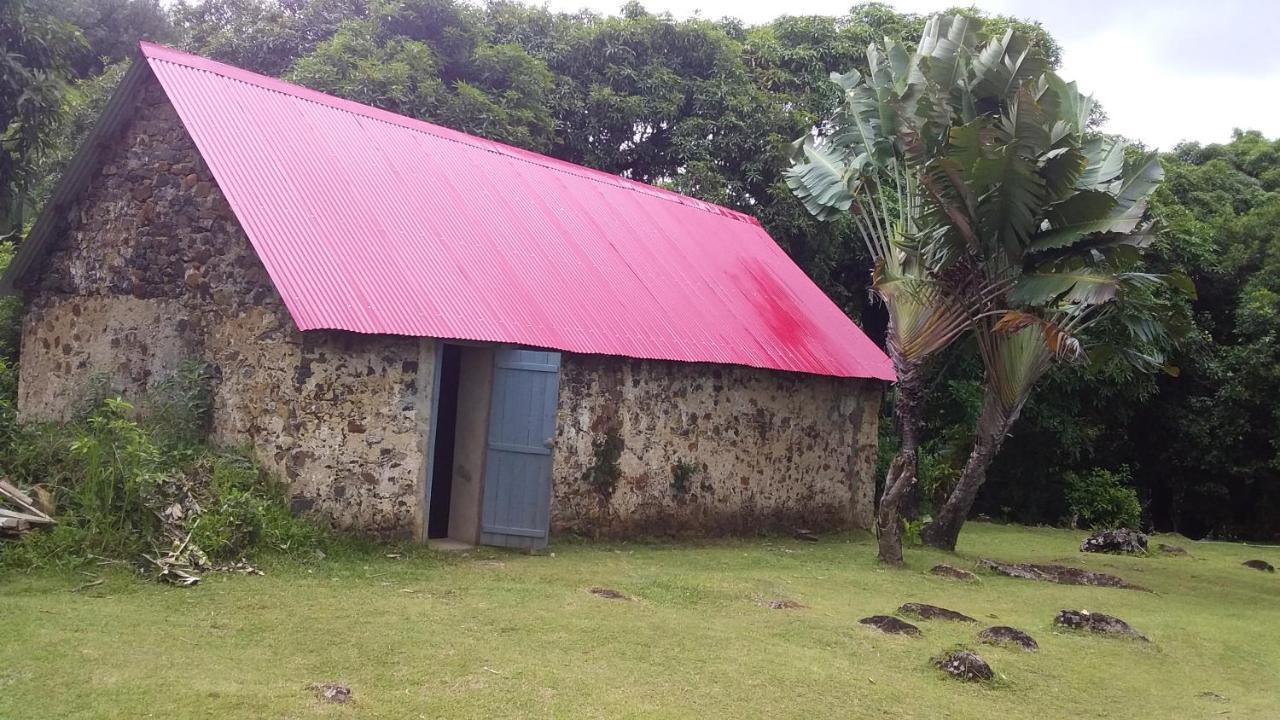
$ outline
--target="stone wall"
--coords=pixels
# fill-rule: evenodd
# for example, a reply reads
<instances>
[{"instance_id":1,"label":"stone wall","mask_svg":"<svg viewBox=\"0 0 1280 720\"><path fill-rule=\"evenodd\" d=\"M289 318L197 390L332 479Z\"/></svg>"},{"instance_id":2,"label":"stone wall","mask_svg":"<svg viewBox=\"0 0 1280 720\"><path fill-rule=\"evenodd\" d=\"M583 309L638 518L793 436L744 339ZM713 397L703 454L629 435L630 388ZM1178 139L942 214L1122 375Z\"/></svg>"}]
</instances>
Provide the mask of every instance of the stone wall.
<instances>
[{"instance_id":1,"label":"stone wall","mask_svg":"<svg viewBox=\"0 0 1280 720\"><path fill-rule=\"evenodd\" d=\"M29 310L24 322L19 404L23 419L65 420L96 375L127 396L137 396L175 370L184 358L203 358L215 375L213 425L216 440L230 444L251 443L264 464L288 480L295 504L340 528L396 537L416 536L420 530L434 342L413 338L298 331L208 169L158 86L153 81L139 99L139 111L120 136L77 206L69 210L64 228L28 288Z\"/></svg>"},{"instance_id":2,"label":"stone wall","mask_svg":"<svg viewBox=\"0 0 1280 720\"><path fill-rule=\"evenodd\" d=\"M553 530L597 535L708 533L749 533L766 529L871 527L880 383L788 373L733 366L678 363L566 354L563 359L554 465ZM622 444L613 491L592 486L584 477L600 461L605 438L612 433ZM679 473L685 487L674 487Z\"/></svg>"}]
</instances>

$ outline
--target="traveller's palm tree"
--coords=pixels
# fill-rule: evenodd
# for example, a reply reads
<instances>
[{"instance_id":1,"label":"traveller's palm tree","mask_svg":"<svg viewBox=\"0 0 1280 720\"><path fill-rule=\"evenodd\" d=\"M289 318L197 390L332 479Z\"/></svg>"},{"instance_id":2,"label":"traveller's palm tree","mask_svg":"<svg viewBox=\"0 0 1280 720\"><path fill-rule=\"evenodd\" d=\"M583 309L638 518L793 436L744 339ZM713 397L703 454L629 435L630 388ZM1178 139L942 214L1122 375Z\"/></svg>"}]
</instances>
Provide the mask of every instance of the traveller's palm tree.
<instances>
[{"instance_id":1,"label":"traveller's palm tree","mask_svg":"<svg viewBox=\"0 0 1280 720\"><path fill-rule=\"evenodd\" d=\"M1136 346L1157 350L1164 342L1164 330L1152 291L1168 279L1131 270L1152 236L1146 201L1163 176L1155 154L1132 151L1122 140L1093 136L1086 132L1090 101L1049 73L1022 82L1011 103L996 116L984 116L952 132L950 152L935 163L934 174L947 190L930 197L972 243L970 253L955 262L982 276L984 285L1000 288L982 299L990 304L974 315L974 331L984 368L984 398L972 452L953 491L923 535L928 544L952 549L990 464L1035 385L1057 359L1083 359L1081 333L1107 316L1118 316L1132 336L1122 350L1138 364L1159 365L1163 358L1139 352Z\"/></svg>"},{"instance_id":2,"label":"traveller's palm tree","mask_svg":"<svg viewBox=\"0 0 1280 720\"><path fill-rule=\"evenodd\" d=\"M902 443L886 477L877 518L881 560L901 563L899 502L916 481L918 447L921 441L924 370L927 360L969 330L976 330L987 376L988 398L974 455L983 472L1033 386L1055 358L1080 355L1079 331L1105 314L1100 308L1125 295L1126 286L1154 282L1154 278L1120 272L1146 243L1145 202L1161 175L1153 155L1127 162L1124 143L1087 135L1091 101L1051 72L1022 36L1010 32L981 44L966 17L932 17L914 54L891 40L867 49L868 72L832 76L846 91L843 111L797 145L788 183L809 210L822 219L850 212L873 260L872 292L884 303L889 315L887 346L898 377L895 409ZM965 495L976 474L944 512L968 511Z\"/></svg>"},{"instance_id":3,"label":"traveller's palm tree","mask_svg":"<svg viewBox=\"0 0 1280 720\"><path fill-rule=\"evenodd\" d=\"M900 501L915 482L922 421L925 361L962 335L1000 289L975 272L940 274L962 259L953 242L957 235L976 247L970 231L947 215L959 211L946 201L955 188L945 178L949 166L937 160L955 150L951 133L978 118L983 107L1003 108L1024 79L1042 76L1045 63L1012 33L980 46L974 27L966 17L936 17L930 20L914 54L892 40L867 48L868 71L832 76L845 92L843 110L815 133L797 142L788 184L811 212L822 219L849 212L874 263L872 291L885 304L889 317L887 347L898 377L895 409L902 443L886 477L877 518L881 560L901 564Z\"/></svg>"}]
</instances>

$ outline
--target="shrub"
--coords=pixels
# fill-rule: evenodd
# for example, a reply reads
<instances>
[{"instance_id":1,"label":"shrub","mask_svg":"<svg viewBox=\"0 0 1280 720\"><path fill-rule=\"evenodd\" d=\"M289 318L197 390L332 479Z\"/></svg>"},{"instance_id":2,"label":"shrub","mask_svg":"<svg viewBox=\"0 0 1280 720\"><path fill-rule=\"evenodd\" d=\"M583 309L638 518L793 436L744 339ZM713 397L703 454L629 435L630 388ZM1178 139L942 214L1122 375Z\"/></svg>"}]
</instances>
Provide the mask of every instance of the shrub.
<instances>
[{"instance_id":1,"label":"shrub","mask_svg":"<svg viewBox=\"0 0 1280 720\"><path fill-rule=\"evenodd\" d=\"M139 544L158 534L159 521L146 500L160 477L164 463L160 450L143 428L129 418L134 407L120 398L110 398L72 432L67 443L66 471L62 475L65 481L55 488L55 498L59 506L66 506L73 516L69 519L87 531L90 551L115 554L134 554L143 549Z\"/></svg>"},{"instance_id":2,"label":"shrub","mask_svg":"<svg viewBox=\"0 0 1280 720\"><path fill-rule=\"evenodd\" d=\"M211 420L212 394L210 383L212 378L207 365L199 360L186 360L180 364L176 372L153 385L146 395L141 414L148 426L154 429L158 442L172 450L203 443L208 434Z\"/></svg>"},{"instance_id":3,"label":"shrub","mask_svg":"<svg viewBox=\"0 0 1280 720\"><path fill-rule=\"evenodd\" d=\"M1090 528L1138 528L1141 518L1141 508L1136 491L1130 484L1130 469L1126 466L1121 466L1115 473L1104 469L1095 469L1085 474L1067 473L1066 478L1066 492L1068 504L1074 517L1074 523Z\"/></svg>"},{"instance_id":4,"label":"shrub","mask_svg":"<svg viewBox=\"0 0 1280 720\"><path fill-rule=\"evenodd\" d=\"M30 533L20 541L0 544L0 564L23 567L73 565L95 555L134 560L144 553L168 548L174 541L187 539L212 561L235 560L261 550L296 552L313 550L327 539L322 530L290 514L283 488L245 452L212 448L205 443L208 415L208 375L202 365L188 364L141 401L142 412L118 397L102 398L90 412L68 423L19 425L11 420L5 396L0 395L0 467L22 486L42 485L53 497L58 524L51 530ZM0 384L6 367L0 363Z\"/></svg>"}]
</instances>

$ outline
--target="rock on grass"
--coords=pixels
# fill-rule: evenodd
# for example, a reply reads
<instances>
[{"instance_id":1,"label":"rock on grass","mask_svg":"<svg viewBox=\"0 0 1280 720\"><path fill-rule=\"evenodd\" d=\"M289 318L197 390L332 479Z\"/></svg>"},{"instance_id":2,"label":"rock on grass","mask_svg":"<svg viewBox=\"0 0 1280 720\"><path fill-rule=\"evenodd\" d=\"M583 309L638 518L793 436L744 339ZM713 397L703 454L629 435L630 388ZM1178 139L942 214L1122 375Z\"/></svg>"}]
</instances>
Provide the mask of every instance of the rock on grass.
<instances>
[{"instance_id":1,"label":"rock on grass","mask_svg":"<svg viewBox=\"0 0 1280 720\"><path fill-rule=\"evenodd\" d=\"M1258 559L1252 559L1242 563L1243 566L1261 571L1275 573L1275 567L1268 562Z\"/></svg>"},{"instance_id":2,"label":"rock on grass","mask_svg":"<svg viewBox=\"0 0 1280 720\"><path fill-rule=\"evenodd\" d=\"M333 683L326 683L322 684L313 684L309 686L309 689L316 693L317 697L322 700L331 703L344 704L350 701L352 697L352 693L349 686Z\"/></svg>"},{"instance_id":3,"label":"rock on grass","mask_svg":"<svg viewBox=\"0 0 1280 720\"><path fill-rule=\"evenodd\" d=\"M859 623L877 628L883 632L891 634L898 634L912 636L917 636L921 635L920 629L916 626L894 617L885 615L876 615L860 619Z\"/></svg>"},{"instance_id":4,"label":"rock on grass","mask_svg":"<svg viewBox=\"0 0 1280 720\"><path fill-rule=\"evenodd\" d=\"M1008 626L994 626L985 629L978 634L978 640L985 644L1000 646L1015 646L1029 652L1038 650L1038 642L1024 631Z\"/></svg>"},{"instance_id":5,"label":"rock on grass","mask_svg":"<svg viewBox=\"0 0 1280 720\"><path fill-rule=\"evenodd\" d=\"M624 593L610 588L600 587L592 587L587 590L591 594L601 598L615 600L625 600L630 599Z\"/></svg>"},{"instance_id":6,"label":"rock on grass","mask_svg":"<svg viewBox=\"0 0 1280 720\"><path fill-rule=\"evenodd\" d=\"M1146 535L1138 531L1122 528L1113 530L1107 530L1095 533L1084 540L1080 547L1081 552L1146 555L1148 546L1148 539Z\"/></svg>"},{"instance_id":7,"label":"rock on grass","mask_svg":"<svg viewBox=\"0 0 1280 720\"><path fill-rule=\"evenodd\" d=\"M988 681L994 678L994 672L987 662L977 654L967 650L958 650L949 653L935 661L936 666L953 677L962 680L972 682Z\"/></svg>"},{"instance_id":8,"label":"rock on grass","mask_svg":"<svg viewBox=\"0 0 1280 720\"><path fill-rule=\"evenodd\" d=\"M972 582L979 581L978 576L971 572L945 564L940 564L933 567L930 571L931 574L952 579Z\"/></svg>"},{"instance_id":9,"label":"rock on grass","mask_svg":"<svg viewBox=\"0 0 1280 720\"><path fill-rule=\"evenodd\" d=\"M899 614L923 620L940 620L966 622L978 622L973 618L955 611L940 607L921 603L905 603L898 610Z\"/></svg>"},{"instance_id":10,"label":"rock on grass","mask_svg":"<svg viewBox=\"0 0 1280 720\"><path fill-rule=\"evenodd\" d=\"M1147 642L1148 638L1138 632L1127 623L1118 618L1100 613L1092 613L1086 610L1061 610L1055 618L1054 624L1063 627L1100 634L1127 637Z\"/></svg>"},{"instance_id":11,"label":"rock on grass","mask_svg":"<svg viewBox=\"0 0 1280 720\"><path fill-rule=\"evenodd\" d=\"M1188 554L1186 550L1179 546L1163 543L1161 543L1156 546L1160 552L1166 555L1180 556L1184 556Z\"/></svg>"},{"instance_id":12,"label":"rock on grass","mask_svg":"<svg viewBox=\"0 0 1280 720\"><path fill-rule=\"evenodd\" d=\"M1060 565L1008 563L991 559L980 559L979 566L1007 576L1018 578L1051 582L1062 584L1121 588L1151 592L1146 588L1129 582L1117 576Z\"/></svg>"}]
</instances>

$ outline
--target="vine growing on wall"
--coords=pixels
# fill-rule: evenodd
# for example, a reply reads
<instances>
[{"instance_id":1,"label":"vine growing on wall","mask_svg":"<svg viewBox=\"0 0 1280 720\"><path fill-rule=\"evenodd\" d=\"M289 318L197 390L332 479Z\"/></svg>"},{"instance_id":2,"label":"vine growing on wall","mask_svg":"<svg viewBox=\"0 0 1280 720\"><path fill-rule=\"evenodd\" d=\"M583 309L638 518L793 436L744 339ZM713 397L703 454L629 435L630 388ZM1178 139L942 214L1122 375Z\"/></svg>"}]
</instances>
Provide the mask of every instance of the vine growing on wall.
<instances>
[{"instance_id":1,"label":"vine growing on wall","mask_svg":"<svg viewBox=\"0 0 1280 720\"><path fill-rule=\"evenodd\" d=\"M605 432L604 436L593 441L593 462L584 473L583 480L590 487L606 502L612 497L621 476L621 471L619 461L625 444L617 430L611 429Z\"/></svg>"},{"instance_id":2,"label":"vine growing on wall","mask_svg":"<svg viewBox=\"0 0 1280 720\"><path fill-rule=\"evenodd\" d=\"M685 497L690 492L693 477L702 469L695 463L689 461L681 460L672 465L672 474L671 489L673 494L678 497Z\"/></svg>"}]
</instances>

